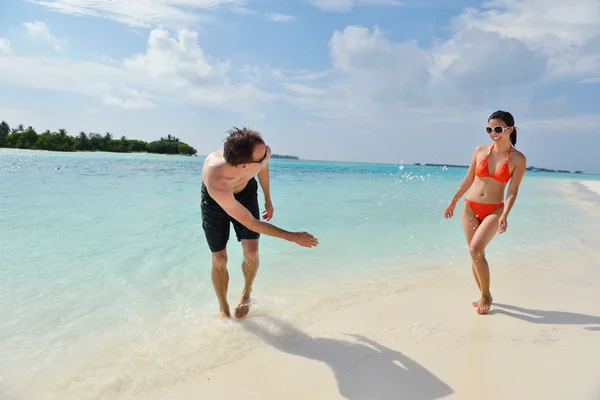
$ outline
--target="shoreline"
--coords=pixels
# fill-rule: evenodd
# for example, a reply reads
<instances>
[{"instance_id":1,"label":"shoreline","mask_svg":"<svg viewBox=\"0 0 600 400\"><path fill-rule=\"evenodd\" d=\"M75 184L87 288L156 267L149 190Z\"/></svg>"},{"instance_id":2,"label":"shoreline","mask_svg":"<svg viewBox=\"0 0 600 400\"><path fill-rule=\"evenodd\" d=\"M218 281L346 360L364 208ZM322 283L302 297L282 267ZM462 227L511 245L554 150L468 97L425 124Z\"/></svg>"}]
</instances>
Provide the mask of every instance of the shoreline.
<instances>
[{"instance_id":1,"label":"shoreline","mask_svg":"<svg viewBox=\"0 0 600 400\"><path fill-rule=\"evenodd\" d=\"M600 180L598 181L585 180L581 181L578 181L589 190L600 196Z\"/></svg>"},{"instance_id":2,"label":"shoreline","mask_svg":"<svg viewBox=\"0 0 600 400\"><path fill-rule=\"evenodd\" d=\"M198 155L173 154L163 153L139 152L120 152L100 151L86 150L64 151L37 149L8 148L0 147L0 151L11 151L34 152L48 153L69 154L119 154L124 155L128 154L141 155L173 156L188 157L198 157Z\"/></svg>"},{"instance_id":3,"label":"shoreline","mask_svg":"<svg viewBox=\"0 0 600 400\"><path fill-rule=\"evenodd\" d=\"M306 158L296 158L272 157L272 160L282 161L340 163L372 165L400 166L432 168L444 167L455 169L465 169L466 166L446 164L418 163L420 162L409 163L397 162L398 163L386 162L364 161L330 160L321 160ZM96 151L89 151L83 150L62 152L58 151L37 149L28 149L8 148L0 147L0 151L5 150L9 150L33 152L47 152L71 154L76 153L83 153L122 154L133 154L156 155L173 156L206 158L206 154L201 154L191 155L141 152L118 152ZM574 172L544 171L539 171L533 172L528 170L527 173L533 173L537 175L555 174L563 177L567 179L579 179L584 180L588 177L597 177L600 181L600 173L594 173L584 172L578 173Z\"/></svg>"}]
</instances>

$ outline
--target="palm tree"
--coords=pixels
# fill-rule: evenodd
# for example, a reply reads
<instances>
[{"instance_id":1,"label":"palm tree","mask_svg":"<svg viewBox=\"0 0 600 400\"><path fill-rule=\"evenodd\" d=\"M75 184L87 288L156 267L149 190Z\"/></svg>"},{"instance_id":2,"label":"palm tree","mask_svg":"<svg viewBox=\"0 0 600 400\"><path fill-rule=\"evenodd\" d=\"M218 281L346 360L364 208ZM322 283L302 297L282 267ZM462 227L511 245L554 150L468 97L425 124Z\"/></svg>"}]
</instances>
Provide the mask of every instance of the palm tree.
<instances>
[{"instance_id":1,"label":"palm tree","mask_svg":"<svg viewBox=\"0 0 600 400\"><path fill-rule=\"evenodd\" d=\"M3 121L0 124L0 138L3 138L8 136L10 132L10 128L7 122Z\"/></svg>"}]
</instances>

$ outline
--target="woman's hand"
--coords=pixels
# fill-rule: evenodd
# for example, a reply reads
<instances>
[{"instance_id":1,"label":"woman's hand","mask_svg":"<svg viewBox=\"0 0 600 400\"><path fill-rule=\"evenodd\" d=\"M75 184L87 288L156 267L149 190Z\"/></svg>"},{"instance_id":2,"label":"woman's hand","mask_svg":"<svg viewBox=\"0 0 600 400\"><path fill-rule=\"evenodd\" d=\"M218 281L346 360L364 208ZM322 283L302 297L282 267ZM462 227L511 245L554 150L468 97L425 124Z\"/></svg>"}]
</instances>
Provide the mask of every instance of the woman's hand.
<instances>
[{"instance_id":1,"label":"woman's hand","mask_svg":"<svg viewBox=\"0 0 600 400\"><path fill-rule=\"evenodd\" d=\"M507 229L507 216L503 214L500 218L499 221L499 226L498 233L500 234L504 233Z\"/></svg>"},{"instance_id":2,"label":"woman's hand","mask_svg":"<svg viewBox=\"0 0 600 400\"><path fill-rule=\"evenodd\" d=\"M447 207L444 213L444 217L447 218L452 218L456 205L456 201L453 200Z\"/></svg>"}]
</instances>

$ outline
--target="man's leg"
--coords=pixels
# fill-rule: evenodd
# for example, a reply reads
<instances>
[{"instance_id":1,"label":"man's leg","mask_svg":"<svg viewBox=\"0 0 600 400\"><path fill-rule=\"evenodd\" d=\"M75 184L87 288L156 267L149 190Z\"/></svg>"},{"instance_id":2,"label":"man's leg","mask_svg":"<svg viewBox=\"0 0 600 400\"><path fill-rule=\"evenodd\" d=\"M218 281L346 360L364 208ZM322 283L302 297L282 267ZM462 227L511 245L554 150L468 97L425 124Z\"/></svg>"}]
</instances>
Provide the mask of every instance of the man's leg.
<instances>
[{"instance_id":1,"label":"man's leg","mask_svg":"<svg viewBox=\"0 0 600 400\"><path fill-rule=\"evenodd\" d=\"M227 294L229 279L229 275L227 269L227 256L226 247L230 233L230 222L229 217L208 194L203 185L201 206L202 216L202 226L204 231L208 246L212 254L212 261L211 278L213 285L219 304L219 308L222 316L230 318L230 311L227 299Z\"/></svg>"},{"instance_id":2,"label":"man's leg","mask_svg":"<svg viewBox=\"0 0 600 400\"><path fill-rule=\"evenodd\" d=\"M258 246L259 240L257 239L244 239L241 240L243 251L242 271L244 276L245 281L241 299L240 302L235 310L235 317L239 319L245 317L248 313L250 309L250 301L252 289L252 285L256 276L259 266Z\"/></svg>"},{"instance_id":3,"label":"man's leg","mask_svg":"<svg viewBox=\"0 0 600 400\"><path fill-rule=\"evenodd\" d=\"M249 229L234 219L232 221L238 241L242 242L243 254L242 269L245 280L244 288L240 302L235 311L236 318L244 318L248 313L250 309L250 298L252 290L252 285L256 276L259 264L258 249L258 245L260 234ZM256 219L260 219L260 211L258 201L258 185L255 179L251 179L245 189L237 195L238 200L243 206L247 208Z\"/></svg>"},{"instance_id":4,"label":"man's leg","mask_svg":"<svg viewBox=\"0 0 600 400\"><path fill-rule=\"evenodd\" d=\"M227 299L227 295L229 279L229 276L227 268L227 259L226 248L224 250L212 253L212 264L211 277L213 285L219 304L219 308L222 316L230 319L230 311Z\"/></svg>"}]
</instances>

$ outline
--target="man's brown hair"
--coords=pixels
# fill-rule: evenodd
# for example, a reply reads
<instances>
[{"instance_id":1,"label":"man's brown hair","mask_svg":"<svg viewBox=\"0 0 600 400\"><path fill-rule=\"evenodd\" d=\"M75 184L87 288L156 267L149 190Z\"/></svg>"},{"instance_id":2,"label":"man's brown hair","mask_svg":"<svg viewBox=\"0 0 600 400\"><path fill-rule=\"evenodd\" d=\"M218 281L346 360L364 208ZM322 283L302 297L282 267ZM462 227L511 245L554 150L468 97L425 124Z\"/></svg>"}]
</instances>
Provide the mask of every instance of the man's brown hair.
<instances>
[{"instance_id":1,"label":"man's brown hair","mask_svg":"<svg viewBox=\"0 0 600 400\"><path fill-rule=\"evenodd\" d=\"M235 166L253 161L253 153L256 145L265 143L261 136L258 132L248 128L240 128L234 127L227 132L229 136L225 140L223 152L225 161L231 166Z\"/></svg>"}]
</instances>

